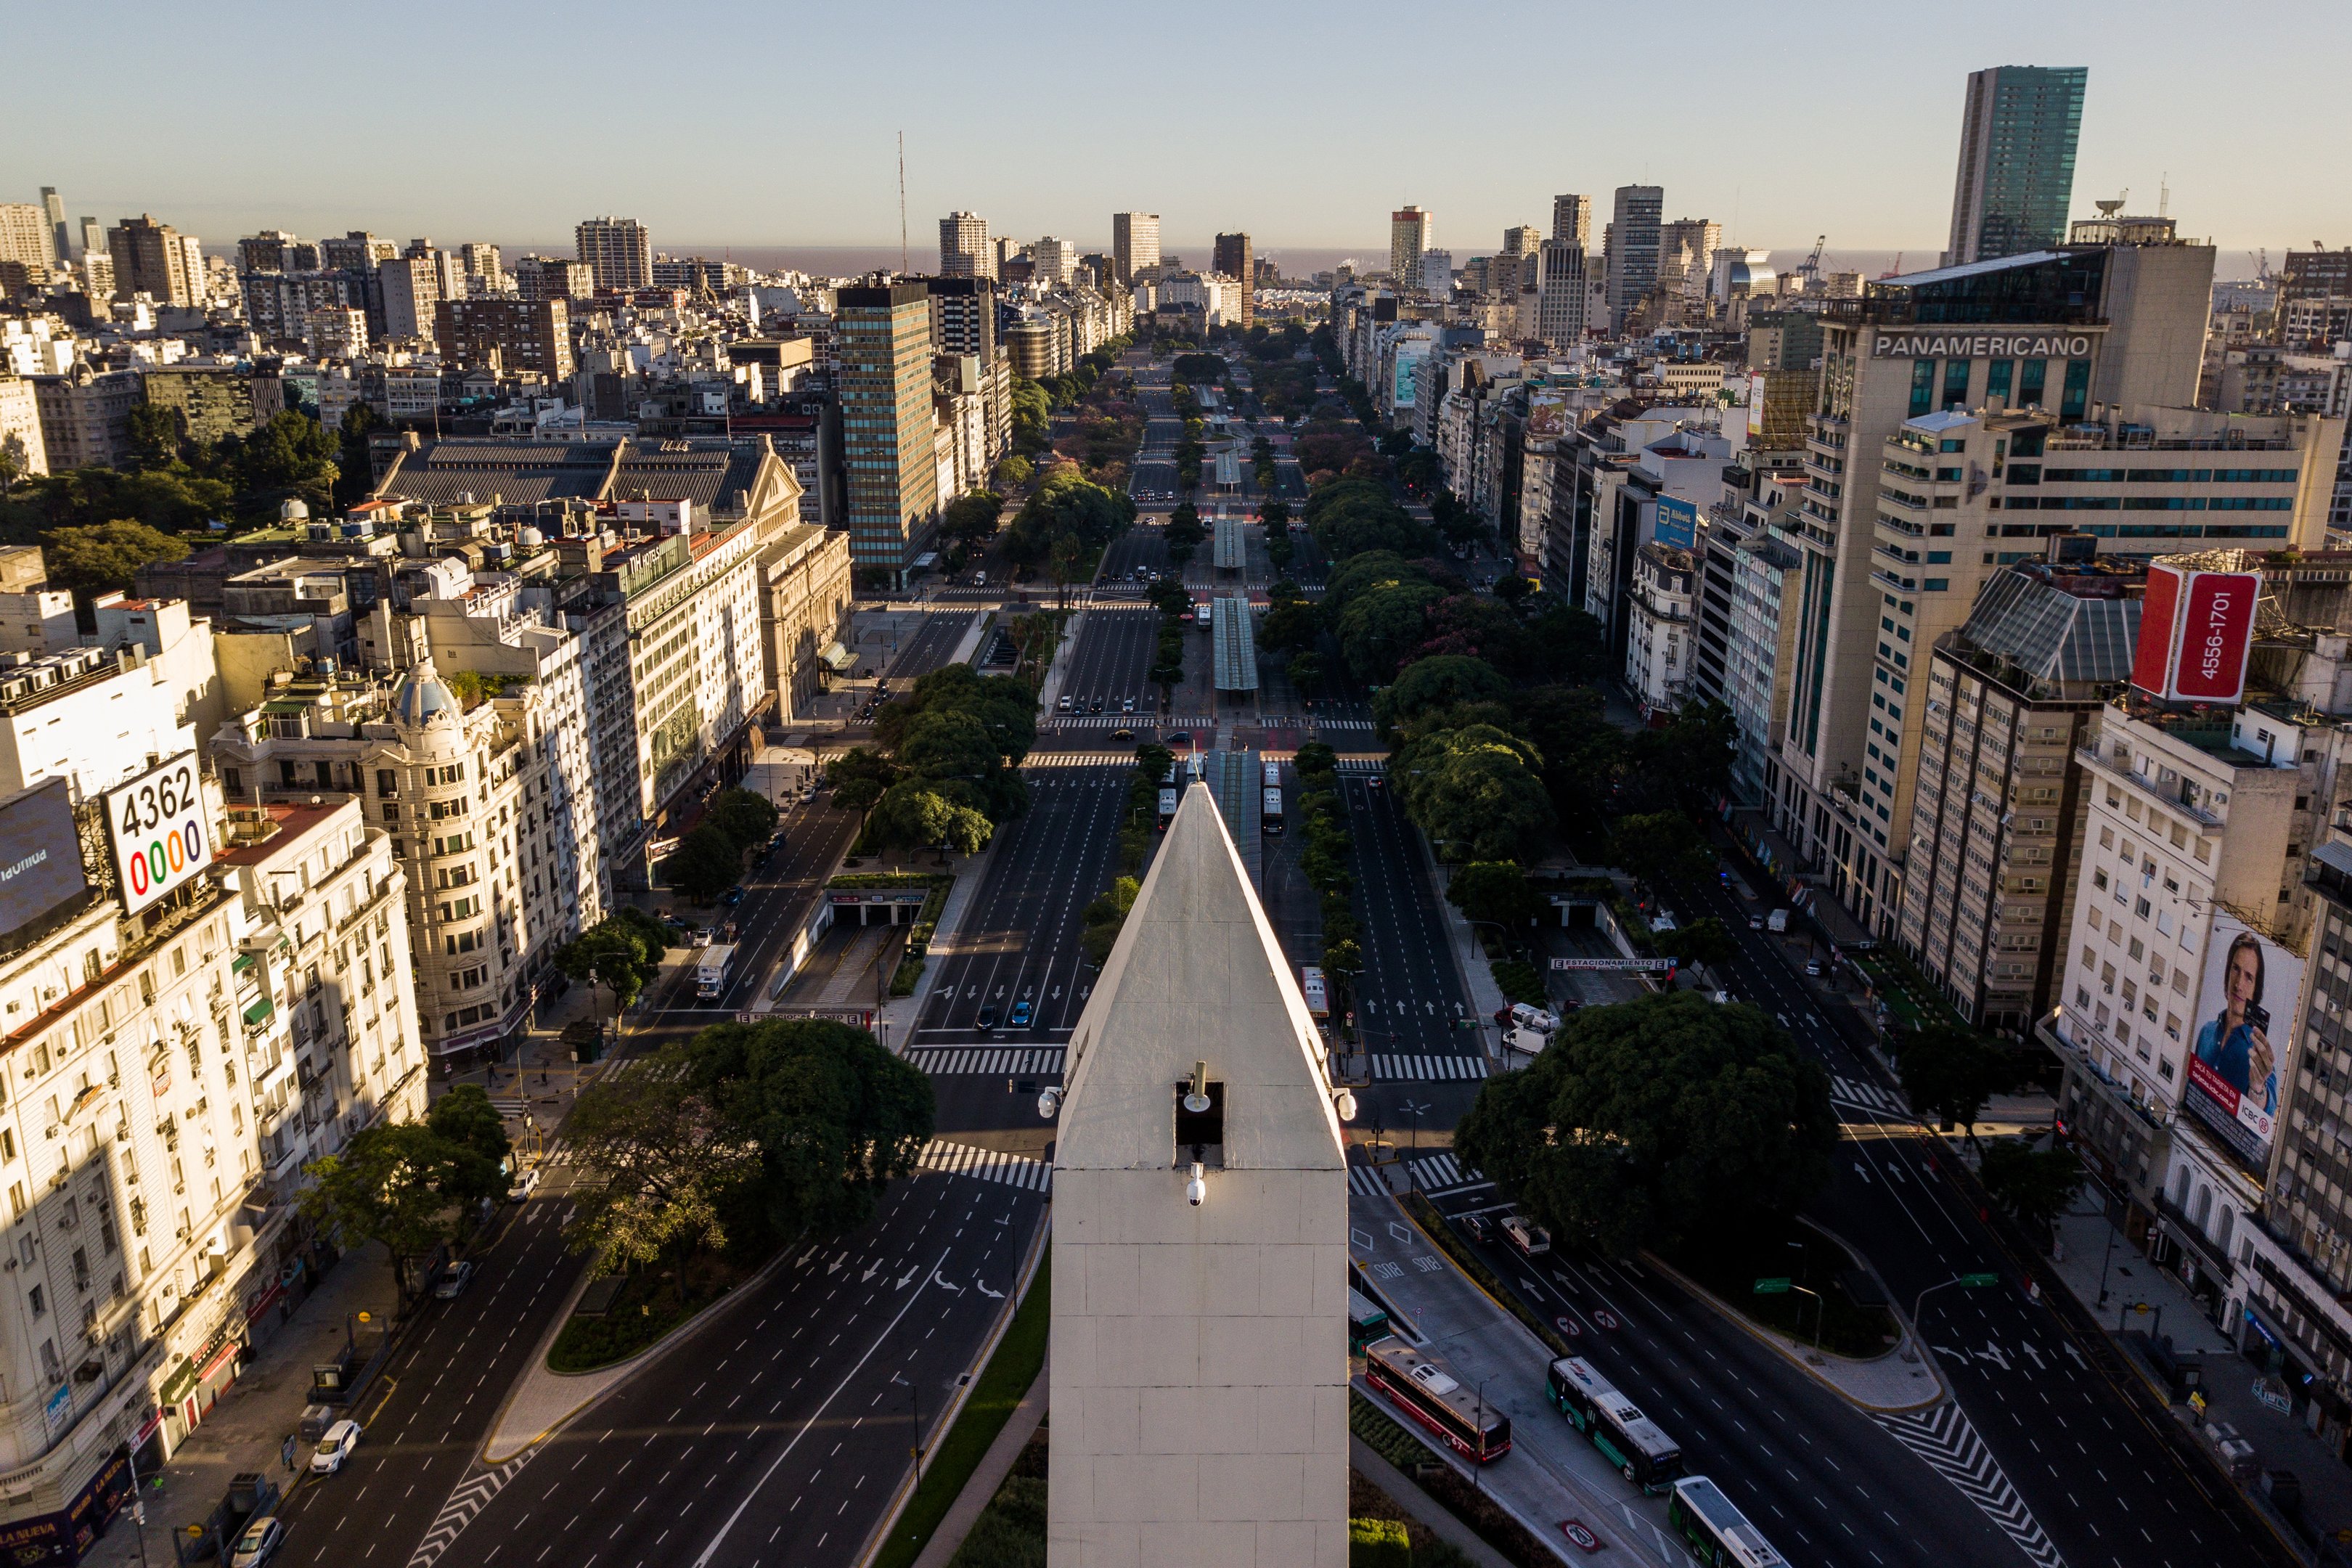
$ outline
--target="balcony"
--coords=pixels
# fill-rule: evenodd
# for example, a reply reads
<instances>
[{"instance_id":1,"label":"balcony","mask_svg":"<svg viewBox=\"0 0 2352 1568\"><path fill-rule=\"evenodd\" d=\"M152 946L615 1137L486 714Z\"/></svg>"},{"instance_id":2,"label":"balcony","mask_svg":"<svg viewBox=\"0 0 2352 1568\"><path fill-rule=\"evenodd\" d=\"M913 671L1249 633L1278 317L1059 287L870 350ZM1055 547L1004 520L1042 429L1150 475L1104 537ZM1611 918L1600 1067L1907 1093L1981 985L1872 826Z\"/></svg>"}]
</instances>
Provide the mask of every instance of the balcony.
<instances>
[{"instance_id":1,"label":"balcony","mask_svg":"<svg viewBox=\"0 0 2352 1568\"><path fill-rule=\"evenodd\" d=\"M2075 761L2085 768L2127 784L2167 809L2181 813L2209 828L2220 829L2225 819L2206 808L2185 798L2187 780L2178 791L2166 792L2145 776L2123 767L2089 747L2080 747L2074 751Z\"/></svg>"},{"instance_id":2,"label":"balcony","mask_svg":"<svg viewBox=\"0 0 2352 1568\"><path fill-rule=\"evenodd\" d=\"M1900 576L1884 568L1872 570L1871 581L1884 588L1899 593L1916 593L1917 584L1915 579Z\"/></svg>"}]
</instances>

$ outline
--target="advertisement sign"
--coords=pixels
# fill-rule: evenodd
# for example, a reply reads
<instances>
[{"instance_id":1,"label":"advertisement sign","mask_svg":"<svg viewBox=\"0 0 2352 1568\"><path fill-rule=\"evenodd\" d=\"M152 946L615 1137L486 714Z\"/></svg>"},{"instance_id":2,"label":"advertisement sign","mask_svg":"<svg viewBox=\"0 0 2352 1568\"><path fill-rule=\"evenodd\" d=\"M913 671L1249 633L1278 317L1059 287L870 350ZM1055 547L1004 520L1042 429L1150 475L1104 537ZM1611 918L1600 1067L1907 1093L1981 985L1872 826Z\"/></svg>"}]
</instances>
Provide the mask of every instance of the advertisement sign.
<instances>
[{"instance_id":1,"label":"advertisement sign","mask_svg":"<svg viewBox=\"0 0 2352 1568\"><path fill-rule=\"evenodd\" d=\"M56 777L0 803L0 943L86 896L88 889L67 780Z\"/></svg>"},{"instance_id":2,"label":"advertisement sign","mask_svg":"<svg viewBox=\"0 0 2352 1568\"><path fill-rule=\"evenodd\" d=\"M2184 1105L2252 1171L2266 1170L2282 1088L2287 1078L2289 1037L2305 978L2305 962L2225 910L2216 910L2200 990Z\"/></svg>"},{"instance_id":3,"label":"advertisement sign","mask_svg":"<svg viewBox=\"0 0 2352 1568\"><path fill-rule=\"evenodd\" d=\"M1395 408L1401 410L1414 407L1418 373L1430 353L1426 344L1418 346L1417 352L1409 353L1400 347L1394 362L1393 401Z\"/></svg>"},{"instance_id":4,"label":"advertisement sign","mask_svg":"<svg viewBox=\"0 0 2352 1568\"><path fill-rule=\"evenodd\" d=\"M2163 700L2228 704L2241 700L2262 580L2258 573L2200 571L2159 559L2150 563L2131 679L2134 686Z\"/></svg>"},{"instance_id":5,"label":"advertisement sign","mask_svg":"<svg viewBox=\"0 0 2352 1568\"><path fill-rule=\"evenodd\" d=\"M1554 390L1538 390L1530 393L1523 438L1526 444L1531 447L1541 441L1553 440L1567 432L1570 423L1568 401L1565 393Z\"/></svg>"},{"instance_id":6,"label":"advertisement sign","mask_svg":"<svg viewBox=\"0 0 2352 1568\"><path fill-rule=\"evenodd\" d=\"M195 752L189 752L165 763L131 782L108 792L103 798L120 891L126 913L135 914L191 881L214 860L214 842L198 779Z\"/></svg>"},{"instance_id":7,"label":"advertisement sign","mask_svg":"<svg viewBox=\"0 0 2352 1568\"><path fill-rule=\"evenodd\" d=\"M1668 495L1662 495L1656 500L1654 536L1656 542L1674 548L1687 550L1695 547L1697 521L1697 509L1693 503Z\"/></svg>"}]
</instances>

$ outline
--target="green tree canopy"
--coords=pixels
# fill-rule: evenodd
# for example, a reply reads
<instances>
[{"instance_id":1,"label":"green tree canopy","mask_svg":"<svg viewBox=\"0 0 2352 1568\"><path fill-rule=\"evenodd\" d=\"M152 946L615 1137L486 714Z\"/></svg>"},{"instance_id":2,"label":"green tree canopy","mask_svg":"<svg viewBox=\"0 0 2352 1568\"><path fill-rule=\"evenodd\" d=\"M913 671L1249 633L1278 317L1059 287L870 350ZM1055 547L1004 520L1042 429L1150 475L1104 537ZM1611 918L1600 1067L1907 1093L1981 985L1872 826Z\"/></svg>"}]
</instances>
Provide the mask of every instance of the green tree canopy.
<instances>
[{"instance_id":1,"label":"green tree canopy","mask_svg":"<svg viewBox=\"0 0 2352 1568\"><path fill-rule=\"evenodd\" d=\"M502 1118L482 1087L470 1084L456 1085L429 1106L425 1124L454 1149L460 1150L488 1167L486 1180L494 1183L512 1150Z\"/></svg>"},{"instance_id":2,"label":"green tree canopy","mask_svg":"<svg viewBox=\"0 0 2352 1568\"><path fill-rule=\"evenodd\" d=\"M1447 886L1445 897L1470 920L1489 922L1521 933L1548 909L1546 899L1532 886L1519 864L1509 861L1474 861L1459 867Z\"/></svg>"},{"instance_id":3,"label":"green tree canopy","mask_svg":"<svg viewBox=\"0 0 2352 1568\"><path fill-rule=\"evenodd\" d=\"M1527 1069L1489 1079L1457 1130L1455 1149L1557 1233L1617 1256L1737 1233L1764 1221L1785 1221L1826 1184L1838 1136L1826 1071L1756 1006L1717 1006L1693 992L1675 992L1577 1012Z\"/></svg>"},{"instance_id":4,"label":"green tree canopy","mask_svg":"<svg viewBox=\"0 0 2352 1568\"><path fill-rule=\"evenodd\" d=\"M1004 535L1003 553L1022 566L1037 567L1049 561L1057 540L1075 539L1082 553L1099 549L1135 519L1133 500L1087 479L1076 463L1056 465L1034 489Z\"/></svg>"},{"instance_id":5,"label":"green tree canopy","mask_svg":"<svg viewBox=\"0 0 2352 1568\"><path fill-rule=\"evenodd\" d=\"M1443 595L1441 589L1424 580L1405 580L1370 588L1352 598L1332 622L1344 659L1358 679L1368 684L1381 684L1393 679L1406 657L1423 642L1427 608Z\"/></svg>"},{"instance_id":6,"label":"green tree canopy","mask_svg":"<svg viewBox=\"0 0 2352 1568\"><path fill-rule=\"evenodd\" d=\"M1998 1047L1973 1029L1948 1024L1936 1024L1899 1037L1895 1043L1898 1077L1916 1114L1936 1117L1947 1131L1958 1123L1973 1138L1975 1122L1991 1096L2009 1088L2011 1075L2008 1059Z\"/></svg>"},{"instance_id":7,"label":"green tree canopy","mask_svg":"<svg viewBox=\"0 0 2352 1568\"><path fill-rule=\"evenodd\" d=\"M952 500L941 511L940 534L948 542L970 548L983 544L995 534L1004 504L1003 498L994 491L982 489L968 492Z\"/></svg>"},{"instance_id":8,"label":"green tree canopy","mask_svg":"<svg viewBox=\"0 0 2352 1568\"><path fill-rule=\"evenodd\" d=\"M931 780L909 777L892 786L879 797L866 823L865 839L872 848L908 851L945 846L954 853L971 854L986 845L994 827L982 812L954 801Z\"/></svg>"},{"instance_id":9,"label":"green tree canopy","mask_svg":"<svg viewBox=\"0 0 2352 1568\"><path fill-rule=\"evenodd\" d=\"M1541 757L1528 742L1491 723L1474 723L1453 729L1435 729L1411 738L1396 753L1389 770L1411 815L1444 860L1528 860L1541 847L1555 820L1540 778Z\"/></svg>"},{"instance_id":10,"label":"green tree canopy","mask_svg":"<svg viewBox=\"0 0 2352 1568\"><path fill-rule=\"evenodd\" d=\"M552 958L560 970L572 980L604 985L614 994L616 1011L625 1012L656 976L668 935L658 921L634 907L625 906L553 951Z\"/></svg>"},{"instance_id":11,"label":"green tree canopy","mask_svg":"<svg viewBox=\"0 0 2352 1568\"><path fill-rule=\"evenodd\" d=\"M2022 1140L1997 1139L1983 1147L1979 1175L1994 1204L2013 1217L2043 1234L2072 1205L2084 1182L2080 1157L2071 1149L2035 1150Z\"/></svg>"},{"instance_id":12,"label":"green tree canopy","mask_svg":"<svg viewBox=\"0 0 2352 1568\"><path fill-rule=\"evenodd\" d=\"M51 586L70 591L85 603L102 592L131 589L137 570L152 563L181 560L190 552L188 543L139 521L121 520L55 530L47 536L43 552Z\"/></svg>"},{"instance_id":13,"label":"green tree canopy","mask_svg":"<svg viewBox=\"0 0 2352 1568\"><path fill-rule=\"evenodd\" d=\"M1618 819L1612 837L1616 863L1653 891L1664 882L1703 876L1715 858L1701 832L1690 818L1675 810L1626 816Z\"/></svg>"},{"instance_id":14,"label":"green tree canopy","mask_svg":"<svg viewBox=\"0 0 2352 1568\"><path fill-rule=\"evenodd\" d=\"M344 1248L373 1240L386 1247L404 1300L414 1291L413 1267L437 1247L458 1240L470 1232L471 1201L482 1195L481 1153L469 1144L453 1143L425 1122L393 1122L370 1127L354 1135L340 1152L310 1163L304 1169L311 1180L298 1200L303 1214Z\"/></svg>"},{"instance_id":15,"label":"green tree canopy","mask_svg":"<svg viewBox=\"0 0 2352 1568\"><path fill-rule=\"evenodd\" d=\"M741 848L723 830L706 823L687 833L662 866L664 880L682 890L693 902L708 904L715 900L733 884L741 871Z\"/></svg>"},{"instance_id":16,"label":"green tree canopy","mask_svg":"<svg viewBox=\"0 0 2352 1568\"><path fill-rule=\"evenodd\" d=\"M749 849L765 841L774 830L779 817L776 806L763 795L738 787L721 791L712 801L706 820L741 849Z\"/></svg>"},{"instance_id":17,"label":"green tree canopy","mask_svg":"<svg viewBox=\"0 0 2352 1568\"><path fill-rule=\"evenodd\" d=\"M729 1240L720 1213L723 1201L759 1173L757 1152L748 1142L721 1127L707 1096L692 1081L694 1060L688 1047L672 1044L635 1071L607 1076L582 1090L564 1126L573 1167L583 1174L570 1194L577 1211L566 1232L571 1247L590 1255L599 1271L618 1271L679 1256L698 1245L724 1247Z\"/></svg>"},{"instance_id":18,"label":"green tree canopy","mask_svg":"<svg viewBox=\"0 0 2352 1568\"><path fill-rule=\"evenodd\" d=\"M1714 971L1729 960L1738 951L1733 938L1719 918L1705 915L1687 921L1673 931L1660 933L1657 940L1663 950L1684 965L1704 965Z\"/></svg>"},{"instance_id":19,"label":"green tree canopy","mask_svg":"<svg viewBox=\"0 0 2352 1568\"><path fill-rule=\"evenodd\" d=\"M1409 664L1374 698L1374 716L1384 729L1409 721L1431 711L1465 702L1503 700L1509 693L1508 682L1492 665L1480 658L1458 654L1418 658Z\"/></svg>"}]
</instances>

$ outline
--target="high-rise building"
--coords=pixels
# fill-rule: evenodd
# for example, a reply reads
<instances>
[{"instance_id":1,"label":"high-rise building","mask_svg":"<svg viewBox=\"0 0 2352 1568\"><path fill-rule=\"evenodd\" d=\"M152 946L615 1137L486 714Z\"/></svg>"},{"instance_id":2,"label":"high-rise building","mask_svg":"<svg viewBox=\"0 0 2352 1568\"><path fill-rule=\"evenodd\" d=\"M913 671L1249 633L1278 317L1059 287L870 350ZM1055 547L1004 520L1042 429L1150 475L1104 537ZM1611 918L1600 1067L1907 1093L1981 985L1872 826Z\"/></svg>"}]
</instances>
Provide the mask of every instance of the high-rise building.
<instances>
[{"instance_id":1,"label":"high-rise building","mask_svg":"<svg viewBox=\"0 0 2352 1568\"><path fill-rule=\"evenodd\" d=\"M460 366L497 365L503 373L535 372L554 383L570 379L573 370L567 301L558 297L528 301L520 297L443 298L435 303L435 335L439 350Z\"/></svg>"},{"instance_id":2,"label":"high-rise building","mask_svg":"<svg viewBox=\"0 0 2352 1568\"><path fill-rule=\"evenodd\" d=\"M1541 242L1537 254L1537 335L1556 349L1565 349L1581 340L1586 329L1586 301L1588 290L1588 257L1581 239L1557 237Z\"/></svg>"},{"instance_id":3,"label":"high-rise building","mask_svg":"<svg viewBox=\"0 0 2352 1568\"><path fill-rule=\"evenodd\" d=\"M46 268L55 264L52 237L43 207L32 204L8 203L0 205L0 261L14 262L33 268Z\"/></svg>"},{"instance_id":4,"label":"high-rise building","mask_svg":"<svg viewBox=\"0 0 2352 1568\"><path fill-rule=\"evenodd\" d=\"M1554 196L1550 238L1562 241L1571 241L1581 250L1590 250L1593 202L1589 195L1563 194Z\"/></svg>"},{"instance_id":5,"label":"high-rise building","mask_svg":"<svg viewBox=\"0 0 2352 1568\"><path fill-rule=\"evenodd\" d=\"M504 292L509 284L502 268L499 247L485 242L466 242L456 254L471 292L496 294Z\"/></svg>"},{"instance_id":6,"label":"high-rise building","mask_svg":"<svg viewBox=\"0 0 2352 1568\"><path fill-rule=\"evenodd\" d=\"M57 190L53 187L43 186L40 190L45 218L51 233L55 264L61 266L69 264L73 258L72 232L68 222L65 206Z\"/></svg>"},{"instance_id":7,"label":"high-rise building","mask_svg":"<svg viewBox=\"0 0 2352 1568\"><path fill-rule=\"evenodd\" d=\"M1035 242L1032 248L1034 266L1034 280L1042 287L1061 288L1070 283L1076 267L1077 252L1075 243L1047 235Z\"/></svg>"},{"instance_id":8,"label":"high-rise building","mask_svg":"<svg viewBox=\"0 0 2352 1568\"><path fill-rule=\"evenodd\" d=\"M578 258L590 266L596 289L630 290L652 287L652 258L649 233L636 219L611 216L584 219L574 227Z\"/></svg>"},{"instance_id":9,"label":"high-rise building","mask_svg":"<svg viewBox=\"0 0 2352 1568\"><path fill-rule=\"evenodd\" d=\"M1160 216L1155 213L1124 212L1112 214L1112 257L1117 282L1123 286L1131 286L1140 274L1161 265Z\"/></svg>"},{"instance_id":10,"label":"high-rise building","mask_svg":"<svg viewBox=\"0 0 2352 1568\"><path fill-rule=\"evenodd\" d=\"M1418 287L1422 255L1434 245L1433 216L1412 204L1391 212L1389 273L1393 284L1402 290Z\"/></svg>"},{"instance_id":11,"label":"high-rise building","mask_svg":"<svg viewBox=\"0 0 2352 1568\"><path fill-rule=\"evenodd\" d=\"M1658 286L1678 295L1694 298L1704 295L1715 252L1720 246L1722 226L1711 220L1684 218L1661 225L1657 277Z\"/></svg>"},{"instance_id":12,"label":"high-rise building","mask_svg":"<svg viewBox=\"0 0 2352 1568\"><path fill-rule=\"evenodd\" d=\"M106 236L104 228L95 216L84 216L79 219L79 246L81 256L86 257L93 253L102 255L106 253Z\"/></svg>"},{"instance_id":13,"label":"high-rise building","mask_svg":"<svg viewBox=\"0 0 2352 1568\"><path fill-rule=\"evenodd\" d=\"M159 225L144 215L136 218L125 218L109 231L107 249L115 263L115 298L126 300L142 292L162 304L188 305L203 293L201 258L191 237L184 236L168 225ZM190 268L192 256L198 264L193 272Z\"/></svg>"},{"instance_id":14,"label":"high-rise building","mask_svg":"<svg viewBox=\"0 0 2352 1568\"><path fill-rule=\"evenodd\" d=\"M381 282L385 338L394 339L432 338L436 327L436 305L443 297L438 259L430 256L409 256L382 262L377 271Z\"/></svg>"},{"instance_id":15,"label":"high-rise building","mask_svg":"<svg viewBox=\"0 0 2352 1568\"><path fill-rule=\"evenodd\" d=\"M2064 238L2088 68L2008 67L1975 71L1969 78L1950 232L1944 265L1952 266L2053 247Z\"/></svg>"},{"instance_id":16,"label":"high-rise building","mask_svg":"<svg viewBox=\"0 0 2352 1568\"><path fill-rule=\"evenodd\" d=\"M921 283L857 285L838 290L835 326L852 558L857 566L901 577L935 527L939 503L932 415L930 295Z\"/></svg>"},{"instance_id":17,"label":"high-rise building","mask_svg":"<svg viewBox=\"0 0 2352 1568\"><path fill-rule=\"evenodd\" d=\"M1245 233L1221 233L1215 237L1212 268L1216 272L1237 279L1241 285L1239 299L1239 325L1245 331L1254 322L1255 267L1251 237Z\"/></svg>"},{"instance_id":18,"label":"high-rise building","mask_svg":"<svg viewBox=\"0 0 2352 1568\"><path fill-rule=\"evenodd\" d=\"M1657 281L1662 239L1663 187L1648 185L1625 185L1615 189L1613 215L1604 235L1604 265L1607 300L1612 331L1621 330L1626 318Z\"/></svg>"},{"instance_id":19,"label":"high-rise building","mask_svg":"<svg viewBox=\"0 0 2352 1568\"><path fill-rule=\"evenodd\" d=\"M976 213L960 210L940 220L940 275L954 278L996 278L996 268L986 220Z\"/></svg>"},{"instance_id":20,"label":"high-rise building","mask_svg":"<svg viewBox=\"0 0 2352 1568\"><path fill-rule=\"evenodd\" d=\"M540 256L526 256L519 259L513 277L519 294L527 300L559 298L582 299L593 294L595 286L593 268L587 262Z\"/></svg>"}]
</instances>

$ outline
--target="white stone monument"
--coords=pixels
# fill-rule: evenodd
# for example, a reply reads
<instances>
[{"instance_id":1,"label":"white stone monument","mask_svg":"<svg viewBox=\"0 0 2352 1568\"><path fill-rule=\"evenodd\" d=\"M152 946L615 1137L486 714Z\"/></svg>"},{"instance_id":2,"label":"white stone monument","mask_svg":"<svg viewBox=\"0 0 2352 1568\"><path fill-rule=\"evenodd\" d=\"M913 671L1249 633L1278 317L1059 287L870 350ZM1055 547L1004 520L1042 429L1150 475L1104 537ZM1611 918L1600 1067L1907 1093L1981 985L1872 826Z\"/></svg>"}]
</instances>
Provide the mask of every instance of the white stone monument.
<instances>
[{"instance_id":1,"label":"white stone monument","mask_svg":"<svg viewBox=\"0 0 2352 1568\"><path fill-rule=\"evenodd\" d=\"M1048 1563L1055 1568L1341 1568L1347 1562L1347 1190L1343 1142L1312 1020L1208 790L1191 784L1072 1037L1054 1176Z\"/></svg>"}]
</instances>

